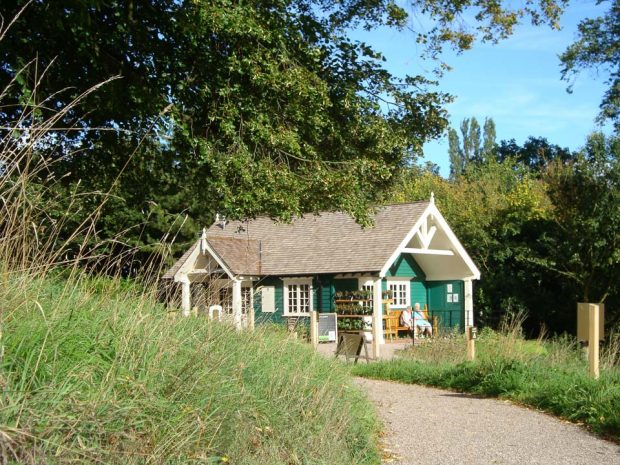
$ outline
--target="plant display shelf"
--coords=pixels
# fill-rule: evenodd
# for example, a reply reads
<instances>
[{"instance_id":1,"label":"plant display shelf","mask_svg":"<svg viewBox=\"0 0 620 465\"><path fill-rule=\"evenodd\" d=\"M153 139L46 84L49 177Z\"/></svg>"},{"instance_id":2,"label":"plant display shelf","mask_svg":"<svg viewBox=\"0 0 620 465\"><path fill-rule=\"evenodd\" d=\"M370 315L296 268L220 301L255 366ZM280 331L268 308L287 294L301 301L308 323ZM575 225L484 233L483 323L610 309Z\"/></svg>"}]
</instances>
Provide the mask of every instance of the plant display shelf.
<instances>
[{"instance_id":1,"label":"plant display shelf","mask_svg":"<svg viewBox=\"0 0 620 465\"><path fill-rule=\"evenodd\" d=\"M373 315L371 314L337 314L337 317L340 318L355 318L370 317Z\"/></svg>"}]
</instances>

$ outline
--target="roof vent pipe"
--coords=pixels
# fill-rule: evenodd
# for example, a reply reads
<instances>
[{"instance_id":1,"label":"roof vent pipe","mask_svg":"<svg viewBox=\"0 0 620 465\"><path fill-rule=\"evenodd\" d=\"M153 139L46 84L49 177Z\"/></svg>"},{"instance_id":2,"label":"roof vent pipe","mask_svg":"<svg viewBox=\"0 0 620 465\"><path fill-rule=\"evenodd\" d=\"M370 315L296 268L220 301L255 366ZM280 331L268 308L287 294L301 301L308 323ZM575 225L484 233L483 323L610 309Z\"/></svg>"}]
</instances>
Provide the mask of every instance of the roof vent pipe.
<instances>
[{"instance_id":1,"label":"roof vent pipe","mask_svg":"<svg viewBox=\"0 0 620 465\"><path fill-rule=\"evenodd\" d=\"M205 228L203 228L202 233L200 239L200 243L201 253L204 254L206 253L207 247L206 242L207 244L207 229Z\"/></svg>"},{"instance_id":2,"label":"roof vent pipe","mask_svg":"<svg viewBox=\"0 0 620 465\"><path fill-rule=\"evenodd\" d=\"M225 229L226 222L226 218L225 215L221 215L220 213L216 213L216 215L215 222L219 225L221 229Z\"/></svg>"}]
</instances>

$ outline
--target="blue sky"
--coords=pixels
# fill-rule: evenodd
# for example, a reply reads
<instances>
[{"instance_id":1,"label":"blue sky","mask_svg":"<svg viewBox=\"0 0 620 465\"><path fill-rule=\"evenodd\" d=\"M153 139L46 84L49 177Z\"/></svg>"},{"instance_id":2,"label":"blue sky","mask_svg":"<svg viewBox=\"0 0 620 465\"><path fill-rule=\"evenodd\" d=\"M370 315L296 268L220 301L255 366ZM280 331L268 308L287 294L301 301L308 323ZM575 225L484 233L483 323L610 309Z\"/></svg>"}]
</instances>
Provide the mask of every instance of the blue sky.
<instances>
[{"instance_id":1,"label":"blue sky","mask_svg":"<svg viewBox=\"0 0 620 465\"><path fill-rule=\"evenodd\" d=\"M552 143L575 150L583 145L588 134L597 128L594 121L605 89L604 76L598 76L592 71L583 71L576 80L572 95L566 92L567 83L560 79L560 63L558 57L575 38L578 23L581 19L600 15L607 8L599 6L593 0L582 0L569 7L562 19L562 31L556 31L547 27L519 26L512 37L495 45L477 43L471 50L459 55L445 52L443 59L453 68L440 79L439 90L455 95L455 101L447 107L451 125L457 128L464 118L475 116L481 124L487 116L496 122L497 140L514 139L520 144L530 136L544 136ZM385 55L387 69L397 76L422 74L432 78L433 63L423 61L420 57L420 49L415 42L411 32L382 29L378 31L355 33L355 38L366 42ZM426 144L424 148L425 158L439 165L443 176L448 176L449 170L447 138Z\"/></svg>"}]
</instances>

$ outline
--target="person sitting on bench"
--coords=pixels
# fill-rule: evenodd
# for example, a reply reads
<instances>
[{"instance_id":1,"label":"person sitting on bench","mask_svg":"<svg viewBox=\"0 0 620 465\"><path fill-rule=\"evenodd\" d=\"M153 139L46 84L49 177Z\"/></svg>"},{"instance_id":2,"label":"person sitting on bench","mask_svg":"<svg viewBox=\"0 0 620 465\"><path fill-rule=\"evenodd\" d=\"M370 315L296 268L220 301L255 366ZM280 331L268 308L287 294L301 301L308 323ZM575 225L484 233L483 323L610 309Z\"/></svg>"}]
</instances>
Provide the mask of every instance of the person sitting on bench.
<instances>
[{"instance_id":1,"label":"person sitting on bench","mask_svg":"<svg viewBox=\"0 0 620 465\"><path fill-rule=\"evenodd\" d=\"M428 337L432 336L432 326L425 316L424 316L420 310L420 304L415 302L413 314L414 325L418 336Z\"/></svg>"},{"instance_id":2,"label":"person sitting on bench","mask_svg":"<svg viewBox=\"0 0 620 465\"><path fill-rule=\"evenodd\" d=\"M411 306L407 306L405 310L402 311L400 318L400 326L407 327L408 334L413 338L415 337L414 324L412 310Z\"/></svg>"}]
</instances>

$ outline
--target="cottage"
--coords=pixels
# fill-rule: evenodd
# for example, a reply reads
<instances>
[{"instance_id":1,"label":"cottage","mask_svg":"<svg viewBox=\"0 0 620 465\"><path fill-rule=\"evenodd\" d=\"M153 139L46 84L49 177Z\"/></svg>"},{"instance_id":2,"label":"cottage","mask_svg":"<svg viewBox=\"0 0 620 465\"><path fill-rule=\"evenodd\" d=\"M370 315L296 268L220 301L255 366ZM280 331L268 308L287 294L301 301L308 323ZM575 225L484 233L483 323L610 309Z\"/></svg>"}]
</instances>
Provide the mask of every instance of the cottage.
<instances>
[{"instance_id":1,"label":"cottage","mask_svg":"<svg viewBox=\"0 0 620 465\"><path fill-rule=\"evenodd\" d=\"M431 195L430 201L383 206L376 210L373 227L363 228L348 215L338 212L327 212L299 217L288 223L278 223L267 217L243 221L216 221L163 277L182 284L182 311L188 316L192 307L205 312L214 304L221 306L223 312L231 315L237 326L241 326L245 320L268 321L280 323L309 316L311 310L334 312L336 296L345 291L366 290L369 298L363 303L377 328L382 327L383 299L388 292L391 299L391 308L400 310L417 302L438 318L442 326L473 326L472 281L480 278L479 271L437 208ZM383 334L379 333L377 343L383 343Z\"/></svg>"}]
</instances>

